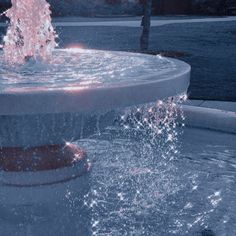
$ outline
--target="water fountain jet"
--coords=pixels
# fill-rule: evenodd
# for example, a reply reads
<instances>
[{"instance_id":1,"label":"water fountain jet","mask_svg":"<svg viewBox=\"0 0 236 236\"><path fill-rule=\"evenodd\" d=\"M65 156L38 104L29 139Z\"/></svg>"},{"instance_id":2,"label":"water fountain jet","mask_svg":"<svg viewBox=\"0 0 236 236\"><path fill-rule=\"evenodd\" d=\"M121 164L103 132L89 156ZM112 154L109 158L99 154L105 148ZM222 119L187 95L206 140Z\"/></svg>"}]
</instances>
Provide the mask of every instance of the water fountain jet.
<instances>
[{"instance_id":1,"label":"water fountain jet","mask_svg":"<svg viewBox=\"0 0 236 236\"><path fill-rule=\"evenodd\" d=\"M11 64L22 64L31 58L35 60L49 60L51 55L52 51L57 45L55 41L56 34L51 23L51 16L50 5L44 0L12 0L12 6L5 14L10 20L10 24L7 31L6 35L3 40L4 44L3 51L4 49L4 57L7 62ZM36 11L39 14L35 14Z\"/></svg>"}]
</instances>

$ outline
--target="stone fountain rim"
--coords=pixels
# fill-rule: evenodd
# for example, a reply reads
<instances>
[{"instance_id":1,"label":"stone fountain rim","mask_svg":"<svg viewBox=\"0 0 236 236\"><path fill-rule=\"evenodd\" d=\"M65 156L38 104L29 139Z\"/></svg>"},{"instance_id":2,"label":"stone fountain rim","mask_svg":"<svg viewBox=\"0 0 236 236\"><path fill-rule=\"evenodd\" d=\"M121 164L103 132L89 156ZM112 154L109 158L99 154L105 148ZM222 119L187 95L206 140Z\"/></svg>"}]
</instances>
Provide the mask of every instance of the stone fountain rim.
<instances>
[{"instance_id":1,"label":"stone fountain rim","mask_svg":"<svg viewBox=\"0 0 236 236\"><path fill-rule=\"evenodd\" d=\"M199 129L205 129L209 131L210 132L221 132L236 135L236 113L231 111L222 110L213 108L202 107L189 105L184 105L182 106L185 116L185 124L187 127Z\"/></svg>"},{"instance_id":2,"label":"stone fountain rim","mask_svg":"<svg viewBox=\"0 0 236 236\"><path fill-rule=\"evenodd\" d=\"M57 113L76 112L89 113L98 111L109 110L116 108L141 104L150 102L179 94L187 91L189 84L191 67L186 63L177 59L169 58L167 59L175 63L177 69L163 75L147 74L145 81L135 81L132 83L124 82L120 84L114 84L114 86L108 86L87 88L77 87L69 90L68 87L62 89L46 90L37 88L37 91L14 91L16 92L4 91L0 91L0 115L17 115L34 114ZM137 55L137 53L123 52L115 51L114 53L134 54ZM142 56L154 57L153 55L149 55L138 53ZM69 50L67 49L58 49L61 50Z\"/></svg>"}]
</instances>

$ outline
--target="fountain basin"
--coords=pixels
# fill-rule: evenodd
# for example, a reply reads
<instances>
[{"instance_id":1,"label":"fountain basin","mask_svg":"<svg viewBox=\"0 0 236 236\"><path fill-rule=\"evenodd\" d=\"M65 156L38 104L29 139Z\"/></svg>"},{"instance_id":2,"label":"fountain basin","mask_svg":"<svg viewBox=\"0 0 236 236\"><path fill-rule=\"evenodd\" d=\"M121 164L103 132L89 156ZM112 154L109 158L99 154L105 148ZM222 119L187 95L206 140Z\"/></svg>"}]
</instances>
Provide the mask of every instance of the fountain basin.
<instances>
[{"instance_id":1,"label":"fountain basin","mask_svg":"<svg viewBox=\"0 0 236 236\"><path fill-rule=\"evenodd\" d=\"M95 132L98 126L101 130L113 121L114 113L107 112L118 108L152 102L164 98L176 95L186 91L189 85L190 75L190 66L184 62L174 59L138 54L122 52L110 52L95 50L74 49L68 50L56 50L54 54L52 65L48 66L42 65L27 65L16 69L10 73L8 67L3 66L0 71L0 147L32 147L46 145L62 144L69 140L75 140ZM98 119L96 114L103 114Z\"/></svg>"}]
</instances>

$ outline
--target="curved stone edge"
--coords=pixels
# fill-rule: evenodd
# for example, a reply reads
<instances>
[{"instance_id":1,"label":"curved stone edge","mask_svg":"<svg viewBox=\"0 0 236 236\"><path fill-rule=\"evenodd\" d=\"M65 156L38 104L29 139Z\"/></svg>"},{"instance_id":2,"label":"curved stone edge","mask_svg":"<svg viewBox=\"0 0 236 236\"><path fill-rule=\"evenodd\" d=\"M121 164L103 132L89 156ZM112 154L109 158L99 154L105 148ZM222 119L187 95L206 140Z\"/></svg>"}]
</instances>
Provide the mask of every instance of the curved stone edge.
<instances>
[{"instance_id":1,"label":"curved stone edge","mask_svg":"<svg viewBox=\"0 0 236 236\"><path fill-rule=\"evenodd\" d=\"M183 105L183 111L186 118L185 121L185 125L189 127L201 128L206 129L223 132L229 133L236 134L236 113L234 112L227 111L216 109L201 107L191 106L187 105Z\"/></svg>"},{"instance_id":2,"label":"curved stone edge","mask_svg":"<svg viewBox=\"0 0 236 236\"><path fill-rule=\"evenodd\" d=\"M174 59L170 59L181 69L174 73L170 74L168 78L158 78L158 75L147 75L147 79L149 78L150 82L139 83L135 84L125 84L112 87L81 89L81 88L70 90L38 91L34 92L0 93L0 116L12 115L41 114L80 112L81 113L88 113L100 111L105 111L151 102L168 97L177 95L186 91L189 88L191 67L186 63L182 61ZM157 77L156 81L152 80Z\"/></svg>"}]
</instances>

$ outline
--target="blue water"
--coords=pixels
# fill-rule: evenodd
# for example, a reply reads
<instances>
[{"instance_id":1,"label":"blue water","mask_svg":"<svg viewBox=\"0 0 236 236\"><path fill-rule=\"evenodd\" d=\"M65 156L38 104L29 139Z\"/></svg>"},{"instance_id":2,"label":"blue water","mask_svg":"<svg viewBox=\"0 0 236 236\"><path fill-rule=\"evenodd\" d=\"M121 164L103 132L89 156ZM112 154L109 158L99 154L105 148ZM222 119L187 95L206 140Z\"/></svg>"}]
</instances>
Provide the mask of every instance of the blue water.
<instances>
[{"instance_id":1,"label":"blue water","mask_svg":"<svg viewBox=\"0 0 236 236\"><path fill-rule=\"evenodd\" d=\"M236 173L236 136L200 130L185 129L184 134L179 138L178 145L179 151L175 154L171 153L171 159L164 150L160 150L161 143L155 144L159 147L152 146L142 140L121 136L113 130L89 140L80 141L79 144L87 149L93 163L92 180L91 189L97 193L92 195L96 205L91 207L92 213L92 222L97 225L92 228L96 235L198 235L205 235L204 232L209 234L214 232L214 235L236 235L236 185L235 181Z\"/></svg>"},{"instance_id":2,"label":"blue water","mask_svg":"<svg viewBox=\"0 0 236 236\"><path fill-rule=\"evenodd\" d=\"M72 88L77 87L81 88L104 87L116 86L133 83L145 83L158 78L163 79L185 70L186 65L182 65L182 63L159 56L153 56L141 54L134 54L123 52L114 52L98 50L78 49L58 49L54 51L49 64L39 61L29 60L26 64L17 66L9 66L4 60L3 53L0 52L0 92L30 90L47 89L47 90ZM156 77L152 78L153 74ZM149 76L147 79L147 73Z\"/></svg>"},{"instance_id":3,"label":"blue water","mask_svg":"<svg viewBox=\"0 0 236 236\"><path fill-rule=\"evenodd\" d=\"M0 235L65 235L70 236L109 235L113 236L126 235L148 235L158 236L185 235L194 236L200 235L231 236L236 235L236 184L235 180L236 174L236 135L213 132L197 129L183 129L178 130L179 135L173 152L166 148L165 137L160 137L158 142L152 142L136 132L129 132L116 127L112 127L100 134L94 135L87 139L77 141L78 145L87 150L89 159L93 166L91 172L84 181L89 190L86 194L81 194L78 190L74 192L68 188L68 191L61 202L54 202L47 206L25 206L18 209L13 207L5 209L1 207ZM80 188L79 180L77 179Z\"/></svg>"}]
</instances>

